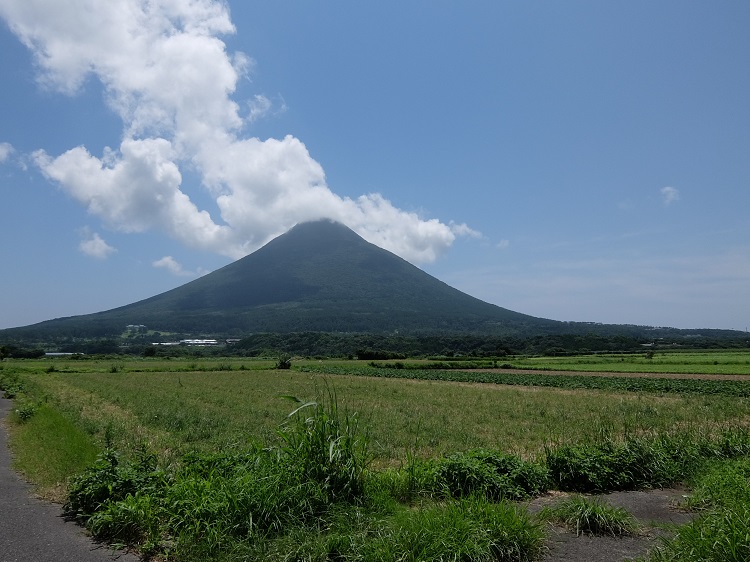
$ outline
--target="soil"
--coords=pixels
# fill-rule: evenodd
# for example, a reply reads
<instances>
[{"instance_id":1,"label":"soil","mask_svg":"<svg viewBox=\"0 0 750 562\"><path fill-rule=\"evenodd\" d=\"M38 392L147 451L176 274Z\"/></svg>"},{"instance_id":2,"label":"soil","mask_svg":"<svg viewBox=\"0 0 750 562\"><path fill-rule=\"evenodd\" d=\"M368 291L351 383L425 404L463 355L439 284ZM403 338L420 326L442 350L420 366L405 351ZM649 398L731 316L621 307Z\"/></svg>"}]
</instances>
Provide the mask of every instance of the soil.
<instances>
[{"instance_id":1,"label":"soil","mask_svg":"<svg viewBox=\"0 0 750 562\"><path fill-rule=\"evenodd\" d=\"M647 555L651 550L659 546L663 538L667 538L673 534L675 526L687 523L696 515L679 508L687 493L683 487L644 491L617 492L596 496L601 500L613 506L625 509L635 518L640 528L638 535L618 538L609 536L598 537L582 534L578 537L575 531L560 525L549 524L547 531L547 550L541 562L620 562L630 560ZM557 492L532 500L526 504L530 513L536 513L544 507L561 500L567 494Z\"/></svg>"}]
</instances>

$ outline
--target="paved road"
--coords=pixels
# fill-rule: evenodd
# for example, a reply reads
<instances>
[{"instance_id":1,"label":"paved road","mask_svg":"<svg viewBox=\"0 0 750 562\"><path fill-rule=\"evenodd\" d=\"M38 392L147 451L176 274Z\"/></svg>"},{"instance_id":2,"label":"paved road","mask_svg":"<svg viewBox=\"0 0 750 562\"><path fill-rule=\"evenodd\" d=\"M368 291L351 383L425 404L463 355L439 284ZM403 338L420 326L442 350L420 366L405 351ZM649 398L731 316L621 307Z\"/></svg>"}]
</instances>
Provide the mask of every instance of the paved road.
<instances>
[{"instance_id":1,"label":"paved road","mask_svg":"<svg viewBox=\"0 0 750 562\"><path fill-rule=\"evenodd\" d=\"M61 516L60 506L35 499L32 495L30 486L21 479L10 467L10 459L5 428L0 426L0 562L112 562L116 560L120 562L138 562L139 558L131 554L113 552L106 547L93 542L77 524L65 521ZM4 420L12 406L12 401L0 397L0 420Z\"/></svg>"}]
</instances>

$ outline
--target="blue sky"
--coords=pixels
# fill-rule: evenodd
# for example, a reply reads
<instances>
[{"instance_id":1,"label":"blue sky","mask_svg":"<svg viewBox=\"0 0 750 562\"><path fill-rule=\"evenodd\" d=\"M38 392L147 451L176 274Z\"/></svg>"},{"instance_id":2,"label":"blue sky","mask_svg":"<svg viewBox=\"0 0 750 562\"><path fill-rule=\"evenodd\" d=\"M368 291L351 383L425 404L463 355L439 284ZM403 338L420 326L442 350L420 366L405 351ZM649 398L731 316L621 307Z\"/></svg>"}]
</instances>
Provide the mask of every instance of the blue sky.
<instances>
[{"instance_id":1,"label":"blue sky","mask_svg":"<svg viewBox=\"0 0 750 562\"><path fill-rule=\"evenodd\" d=\"M0 193L2 204L3 267L0 276L0 328L113 308L168 290L247 254L300 221L330 216L468 294L519 312L561 320L699 328L747 329L750 319L750 6L744 2L505 2L217 2L197 0L99 2L40 0L0 0L0 75Z\"/></svg>"}]
</instances>

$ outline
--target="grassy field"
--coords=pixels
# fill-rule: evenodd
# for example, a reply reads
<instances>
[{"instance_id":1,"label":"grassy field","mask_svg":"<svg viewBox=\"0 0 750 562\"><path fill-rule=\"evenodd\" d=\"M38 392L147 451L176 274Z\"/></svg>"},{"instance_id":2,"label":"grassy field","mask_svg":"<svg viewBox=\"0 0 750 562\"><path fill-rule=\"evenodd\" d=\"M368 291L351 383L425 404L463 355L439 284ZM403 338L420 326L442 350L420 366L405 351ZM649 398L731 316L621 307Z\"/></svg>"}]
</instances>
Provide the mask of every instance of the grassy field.
<instances>
[{"instance_id":1,"label":"grassy field","mask_svg":"<svg viewBox=\"0 0 750 562\"><path fill-rule=\"evenodd\" d=\"M325 486L303 496L323 499L291 509L320 518L321 509L329 527L311 529L306 518L281 521L251 532L270 536L247 550L248 536L234 537L229 543L242 550L244 558L217 545L226 540L218 536L213 544L199 543L220 559L287 559L302 544L299 558L325 560L334 551L349 552L340 559L396 558L404 554L380 550L387 543L408 549L416 540L402 519L416 518L413 510L418 497L423 527L435 526L434 542L450 544L451 539L440 534L447 521L453 526L467 525L464 535L473 543L451 548L477 549L467 560L532 559L538 553L537 525L499 505L496 498L508 497L506 473L501 493L486 494L488 500L461 498L445 502L477 475L465 481L455 475L508 464L503 455L512 455L514 470L526 467L567 466L577 458L577 447L606 444L601 454L620 463L650 449L649 460L674 449L693 451L694 458L745 454L743 437L717 437L727 430L741 432L750 427L750 382L736 382L737 392L702 392L691 387L669 389L563 388L553 386L561 377L551 377L548 385L475 383L480 374L467 370L460 381L439 380L455 371L371 368L366 362L293 360L292 370L274 370L274 361L245 359L43 359L2 361L0 385L16 397L16 411L10 424L17 467L39 484L48 497L60 498L73 473L80 473L98 451L111 450L121 455L122 475L112 459L100 466L100 474L116 474L122 482L140 478L159 493L125 496L91 517L104 539L132 543L161 553L165 547L154 538L163 535L167 519L174 542L195 548L205 533L164 514L164 502L174 501L152 465L140 463L146 453L170 481L197 495L195 470L206 487L214 475L230 470L232 486L269 464L274 475L287 474L279 487L289 490L310 485L286 464L317 430L304 423L330 423L325 449L331 453L314 466L333 462L333 450L341 445L341 459L356 458L344 445L347 423L355 413L362 441L368 442L367 459L360 459L374 476L363 476L359 460L346 473L357 482L359 499L344 508ZM577 358L506 358L514 367L582 371L750 374L750 353L658 353L654 357L610 355L582 356ZM504 518L518 529L516 546L525 544L530 557L493 558L483 550L486 541L479 528L494 518ZM334 404L334 413L321 410L289 434L288 416L299 405L288 398ZM123 513L140 513L139 521L151 521L149 529L139 529L132 537L111 530ZM671 468L661 479L627 485L652 485L688 472L687 468ZM45 450L48 457L44 464L34 460L28 451ZM471 456L473 450L496 451L490 456ZM184 455L203 455L194 467ZM438 380L401 378L422 373ZM34 473L36 465L52 466L45 474ZM585 458L595 458L600 453L585 448ZM214 455L238 455L219 462ZM227 498L226 482L216 485ZM319 477L330 485L330 474ZM680 434L678 441L662 440Z\"/></svg>"},{"instance_id":2,"label":"grassy field","mask_svg":"<svg viewBox=\"0 0 750 562\"><path fill-rule=\"evenodd\" d=\"M292 370L274 370L272 361L208 360L151 360L117 361L70 360L5 362L5 372L23 377L30 394L51 404L101 444L132 452L143 443L156 450L178 455L193 449L208 451L272 440L293 405L280 396L289 395L313 401L329 386L336 389L340 407L358 414L371 433L372 451L377 465L398 465L410 454L426 458L479 447L490 447L529 456L540 454L549 443L570 442L602 436L668 431L678 427L710 430L721 425L750 421L750 403L747 399L698 394L624 392L464 383L448 384L442 381L376 378L383 370L371 369L363 362L296 361ZM359 376L336 374L355 371ZM314 367L315 373L297 371Z\"/></svg>"},{"instance_id":3,"label":"grassy field","mask_svg":"<svg viewBox=\"0 0 750 562\"><path fill-rule=\"evenodd\" d=\"M708 351L655 351L652 356L647 350L642 354L606 354L584 355L569 357L538 357L514 358L508 361L518 368L599 372L618 372L627 373L631 372L703 374L750 374L750 352L744 351L706 350Z\"/></svg>"}]
</instances>

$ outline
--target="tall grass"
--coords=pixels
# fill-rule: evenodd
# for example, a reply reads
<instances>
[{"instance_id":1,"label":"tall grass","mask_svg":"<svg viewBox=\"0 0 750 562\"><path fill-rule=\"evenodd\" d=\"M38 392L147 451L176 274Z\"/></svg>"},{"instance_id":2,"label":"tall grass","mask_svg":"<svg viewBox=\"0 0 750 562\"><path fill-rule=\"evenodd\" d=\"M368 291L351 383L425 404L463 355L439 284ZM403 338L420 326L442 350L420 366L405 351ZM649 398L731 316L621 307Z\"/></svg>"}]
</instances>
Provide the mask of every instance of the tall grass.
<instances>
[{"instance_id":1,"label":"tall grass","mask_svg":"<svg viewBox=\"0 0 750 562\"><path fill-rule=\"evenodd\" d=\"M662 546L654 551L648 559L651 562L738 562L750 560L750 458L732 460L712 463L694 482L694 492L688 503L692 508L701 510L699 516L690 523L679 528L674 537L663 542Z\"/></svg>"},{"instance_id":2,"label":"tall grass","mask_svg":"<svg viewBox=\"0 0 750 562\"><path fill-rule=\"evenodd\" d=\"M364 473L368 460L368 439L366 434L360 433L358 413L340 412L338 408L338 400L334 389L327 385L325 399L314 402L305 402L293 396L286 397L299 405L288 417L287 421L278 432L283 442L281 450L306 478L318 483L332 501L354 501L362 495L364 488Z\"/></svg>"}]
</instances>

